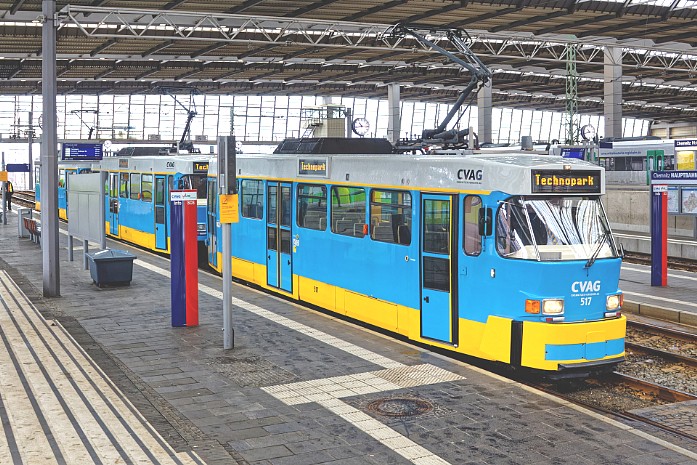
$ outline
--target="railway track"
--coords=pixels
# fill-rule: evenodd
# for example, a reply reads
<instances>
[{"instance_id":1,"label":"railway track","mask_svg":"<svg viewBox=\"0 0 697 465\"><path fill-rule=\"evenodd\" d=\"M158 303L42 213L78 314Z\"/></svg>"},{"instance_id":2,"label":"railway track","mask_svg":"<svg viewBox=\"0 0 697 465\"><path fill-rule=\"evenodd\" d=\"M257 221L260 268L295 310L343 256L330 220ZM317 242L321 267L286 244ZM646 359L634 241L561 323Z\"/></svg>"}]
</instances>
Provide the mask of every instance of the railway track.
<instances>
[{"instance_id":1,"label":"railway track","mask_svg":"<svg viewBox=\"0 0 697 465\"><path fill-rule=\"evenodd\" d=\"M34 209L35 207L35 193L32 191L15 191L12 198L12 202L15 204Z\"/></svg>"},{"instance_id":2,"label":"railway track","mask_svg":"<svg viewBox=\"0 0 697 465\"><path fill-rule=\"evenodd\" d=\"M683 258L672 257L668 257L667 262L668 268L678 270L693 272L697 272L697 261ZM625 255L623 259L624 262L649 266L651 265L651 255L637 252L625 252Z\"/></svg>"}]
</instances>

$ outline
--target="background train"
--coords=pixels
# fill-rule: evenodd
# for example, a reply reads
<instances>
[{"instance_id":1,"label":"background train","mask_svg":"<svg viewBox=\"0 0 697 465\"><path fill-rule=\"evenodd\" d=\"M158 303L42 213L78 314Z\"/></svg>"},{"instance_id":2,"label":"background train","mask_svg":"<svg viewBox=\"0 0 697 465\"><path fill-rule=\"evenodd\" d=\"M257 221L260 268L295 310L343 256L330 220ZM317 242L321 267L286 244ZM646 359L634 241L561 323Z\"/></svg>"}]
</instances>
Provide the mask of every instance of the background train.
<instances>
[{"instance_id":1,"label":"background train","mask_svg":"<svg viewBox=\"0 0 697 465\"><path fill-rule=\"evenodd\" d=\"M294 145L281 145L273 156L240 155L237 160L240 221L232 226L232 270L235 277L284 296L306 302L438 348L527 369L543 371L554 377L573 376L608 370L624 359L625 318L621 315L622 293L618 288L621 260L599 197L604 194L604 169L590 163L534 154L487 155L453 151L420 155L393 155L388 147L375 146L370 155L352 154L349 141L344 155L317 152L295 153ZM218 206L212 195L208 204L209 265L217 270L222 270L222 248ZM216 176L209 175L209 192L217 192ZM218 172L213 160L210 173Z\"/></svg>"},{"instance_id":2,"label":"background train","mask_svg":"<svg viewBox=\"0 0 697 465\"><path fill-rule=\"evenodd\" d=\"M598 160L599 164L605 168L608 183L647 185L647 173L652 170L662 169L669 170L697 170L695 163L697 159L697 139L663 139L654 138L643 140L624 140L600 141Z\"/></svg>"},{"instance_id":3,"label":"background train","mask_svg":"<svg viewBox=\"0 0 697 465\"><path fill-rule=\"evenodd\" d=\"M81 173L98 172L108 172L105 198L106 228L107 235L124 240L145 248L160 252L169 252L170 191L174 189L197 189L197 227L199 243L203 246L207 237L206 207L207 203L207 175L210 156L194 155L161 156L107 157L99 161L63 161L59 162L58 205L60 218L67 219L67 192L70 187L70 176ZM36 198L40 200L39 174L37 169ZM37 200L35 208L40 209L40 202Z\"/></svg>"}]
</instances>

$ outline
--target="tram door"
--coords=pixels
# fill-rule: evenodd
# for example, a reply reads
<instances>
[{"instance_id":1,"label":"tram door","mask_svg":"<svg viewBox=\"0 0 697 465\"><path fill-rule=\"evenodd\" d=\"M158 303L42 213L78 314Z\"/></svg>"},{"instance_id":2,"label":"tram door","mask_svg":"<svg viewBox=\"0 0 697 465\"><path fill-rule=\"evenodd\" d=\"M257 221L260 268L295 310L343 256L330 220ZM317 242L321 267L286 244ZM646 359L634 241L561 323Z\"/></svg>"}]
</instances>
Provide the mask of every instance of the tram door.
<instances>
[{"instance_id":1,"label":"tram door","mask_svg":"<svg viewBox=\"0 0 697 465\"><path fill-rule=\"evenodd\" d=\"M166 215L166 204L167 200L166 185L166 180L164 176L155 176L155 245L156 249L165 250L167 249L167 238Z\"/></svg>"},{"instance_id":2,"label":"tram door","mask_svg":"<svg viewBox=\"0 0 697 465\"><path fill-rule=\"evenodd\" d=\"M452 271L456 269L454 261L456 256L453 245L453 238L458 237L453 229L457 215L453 210L457 208L457 202L447 195L424 194L422 196L421 247L421 336L449 343L457 343L457 308L452 290L457 289L456 276Z\"/></svg>"},{"instance_id":3,"label":"tram door","mask_svg":"<svg viewBox=\"0 0 697 465\"><path fill-rule=\"evenodd\" d=\"M109 233L117 237L119 233L119 221L118 217L119 211L119 173L109 173L109 190L108 194L109 198L109 208L108 217L110 225Z\"/></svg>"},{"instance_id":4,"label":"tram door","mask_svg":"<svg viewBox=\"0 0 697 465\"><path fill-rule=\"evenodd\" d=\"M292 293L292 266L291 243L291 183L268 182L267 187L267 279L268 285Z\"/></svg>"}]
</instances>

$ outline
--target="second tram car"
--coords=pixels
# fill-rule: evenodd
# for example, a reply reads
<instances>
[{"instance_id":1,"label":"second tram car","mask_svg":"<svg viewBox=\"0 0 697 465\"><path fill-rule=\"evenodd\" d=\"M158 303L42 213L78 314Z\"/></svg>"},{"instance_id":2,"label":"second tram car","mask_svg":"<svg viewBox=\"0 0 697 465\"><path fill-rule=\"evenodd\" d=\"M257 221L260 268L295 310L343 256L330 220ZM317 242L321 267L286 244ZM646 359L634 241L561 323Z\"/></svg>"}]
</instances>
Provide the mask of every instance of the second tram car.
<instances>
[{"instance_id":1,"label":"second tram car","mask_svg":"<svg viewBox=\"0 0 697 465\"><path fill-rule=\"evenodd\" d=\"M198 155L164 155L160 156L108 157L98 161L85 162L67 161L59 161L58 201L60 218L67 221L67 193L70 188L70 178L74 174L94 172L106 172L105 201L106 227L107 235L159 252L169 253L169 245L170 191L182 189L195 189L197 193L197 237L202 249L207 237L206 209L207 201L207 176L210 156ZM38 177L36 191L38 200L40 191ZM39 201L36 209L40 208Z\"/></svg>"},{"instance_id":2,"label":"second tram car","mask_svg":"<svg viewBox=\"0 0 697 465\"><path fill-rule=\"evenodd\" d=\"M206 217L207 194L206 183L210 157L198 155L108 157L93 166L95 171L106 171L108 175L105 200L106 208L107 234L155 251L169 252L170 191L182 189L195 189L197 193L197 234L199 243L203 244L207 238Z\"/></svg>"},{"instance_id":3,"label":"second tram car","mask_svg":"<svg viewBox=\"0 0 697 465\"><path fill-rule=\"evenodd\" d=\"M580 160L533 154L479 154L457 150L421 155L395 155L386 150L381 154L278 153L265 156L239 155L237 160L240 220L232 228L232 270L235 277L287 297L303 301L398 334L424 344L517 367L544 371L553 377L576 376L609 370L624 359L625 317L621 315L622 293L618 288L621 260L600 199L604 192L604 169ZM209 265L220 272L223 260L218 206L212 201L208 203ZM209 198L217 191L216 177L209 177Z\"/></svg>"}]
</instances>

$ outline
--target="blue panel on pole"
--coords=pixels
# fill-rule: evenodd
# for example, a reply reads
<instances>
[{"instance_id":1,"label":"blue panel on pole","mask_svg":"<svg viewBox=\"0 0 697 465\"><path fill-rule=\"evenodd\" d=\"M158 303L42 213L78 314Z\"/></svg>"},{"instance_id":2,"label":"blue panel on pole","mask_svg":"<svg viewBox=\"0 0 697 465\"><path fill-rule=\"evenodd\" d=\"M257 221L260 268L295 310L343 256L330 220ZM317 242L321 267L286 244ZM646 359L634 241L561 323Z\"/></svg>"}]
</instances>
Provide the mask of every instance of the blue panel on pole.
<instances>
[{"instance_id":1,"label":"blue panel on pole","mask_svg":"<svg viewBox=\"0 0 697 465\"><path fill-rule=\"evenodd\" d=\"M171 222L170 227L171 234L170 239L171 254L170 256L171 270L171 312L172 326L186 326L186 291L185 268L185 261L183 215L183 201L171 202L170 215Z\"/></svg>"},{"instance_id":2,"label":"blue panel on pole","mask_svg":"<svg viewBox=\"0 0 697 465\"><path fill-rule=\"evenodd\" d=\"M657 192L651 194L651 252L652 256L651 267L651 286L662 286L662 255L668 251L663 251L662 237L663 233L662 228L662 218L664 213L662 206L662 194Z\"/></svg>"},{"instance_id":3,"label":"blue panel on pole","mask_svg":"<svg viewBox=\"0 0 697 465\"><path fill-rule=\"evenodd\" d=\"M24 172L28 173L30 171L29 166L29 164L7 164L6 167L6 171L9 172Z\"/></svg>"}]
</instances>

